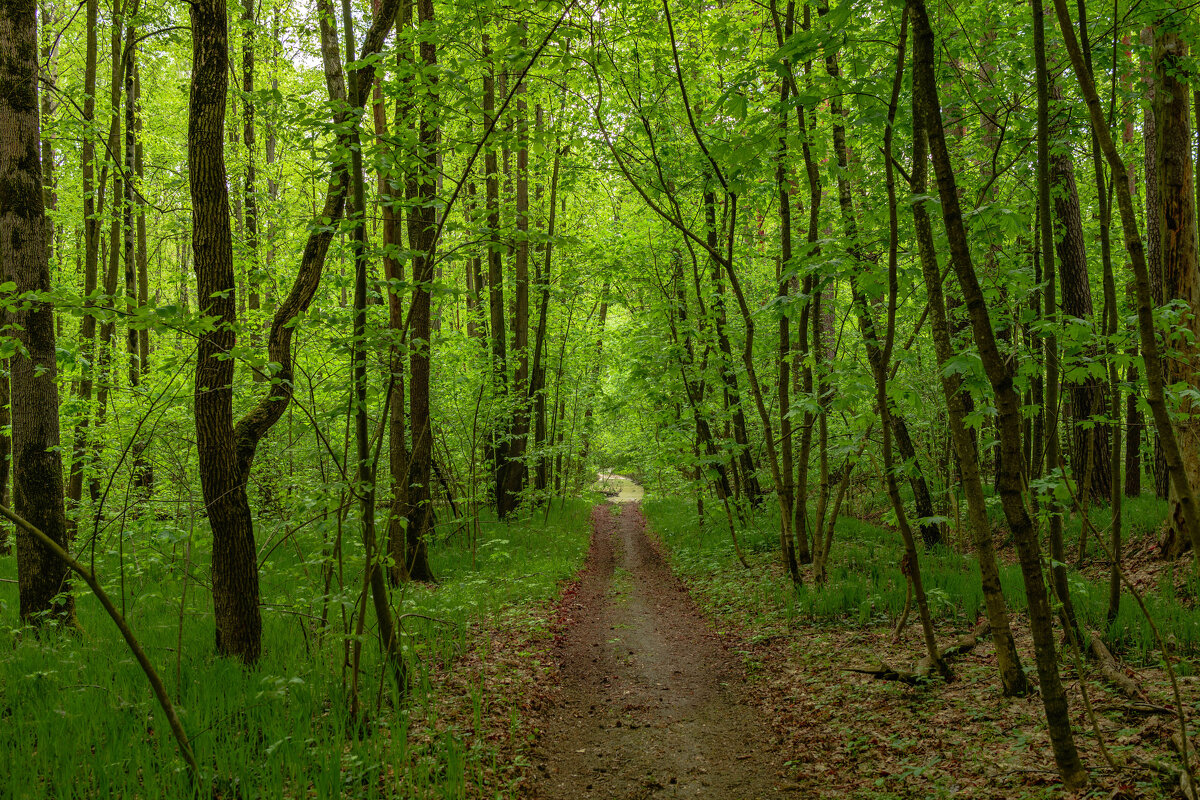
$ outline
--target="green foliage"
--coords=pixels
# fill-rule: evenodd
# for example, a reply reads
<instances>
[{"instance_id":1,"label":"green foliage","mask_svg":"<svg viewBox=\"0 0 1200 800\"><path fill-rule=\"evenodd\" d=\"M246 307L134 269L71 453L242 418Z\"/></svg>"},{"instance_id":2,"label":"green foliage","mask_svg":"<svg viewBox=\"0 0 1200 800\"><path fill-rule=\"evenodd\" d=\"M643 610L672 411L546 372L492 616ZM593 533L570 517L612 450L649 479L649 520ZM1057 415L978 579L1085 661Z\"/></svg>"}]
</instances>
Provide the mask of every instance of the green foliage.
<instances>
[{"instance_id":1,"label":"green foliage","mask_svg":"<svg viewBox=\"0 0 1200 800\"><path fill-rule=\"evenodd\" d=\"M683 576L698 583L707 597L744 613L754 629L765 632L805 624L867 627L892 624L904 608L906 587L899 565L903 549L898 532L850 517L839 517L827 582L821 586L809 580L795 588L780 567L777 552L778 520L768 515L738 533L753 568L747 572L737 563L723 516L706 516L705 525L699 525L694 507L683 500L660 496L647 499L644 506L649 521L670 548L673 565ZM931 613L936 623L953 628L972 627L985 613L976 560L945 546L921 554L921 568ZM1111 648L1138 663L1155 663L1160 657L1148 623L1126 591L1119 612L1111 624L1106 619L1108 599L1107 581L1072 574L1072 599L1084 626L1101 631ZM1146 604L1163 637L1169 636L1181 655L1200 657L1200 612L1178 598L1171 573L1167 573L1155 591L1147 593ZM1166 512L1165 504L1152 498L1136 498L1124 505L1125 527L1136 540L1155 532ZM1011 612L1021 614L1026 606L1024 583L1016 563L1001 564L1001 584ZM1064 525L1068 537L1079 534L1078 519ZM1093 509L1096 519L1108 513L1106 509Z\"/></svg>"},{"instance_id":2,"label":"green foliage","mask_svg":"<svg viewBox=\"0 0 1200 800\"><path fill-rule=\"evenodd\" d=\"M404 623L404 656L414 683L411 699L399 704L379 678L383 670L374 633L368 625L363 651L364 718L352 721L343 659L350 639L342 627L356 605L359 585L348 585L325 598L313 584L322 567L320 529L311 529L272 554L263 566L264 658L253 670L212 656L210 605L202 585L208 578L206 558L187 559L189 532L143 519L125 534L124 570L115 541L106 541L97 552L97 567L114 598L122 598L130 622L175 698L201 768L221 792L251 797L459 797L495 758L494 747L471 731L439 725L437 703L446 691L438 682L462 649L480 647L475 625L508 627L546 624L529 609L538 608L580 567L586 545L588 503L571 500L543 526L541 516L508 526L485 520L476 546L462 534L433 548L434 568L442 580L437 587L407 586L392 598L400 612L433 618L408 617ZM0 767L13 798L188 797L187 776L171 742L159 734L167 728L135 662L93 598L84 591L77 598L82 632L75 635L8 628L0 636L0 706L6 723L0 727ZM0 559L0 607L16 608L13 559ZM357 574L362 551L346 537L347 575ZM327 598L329 626L323 633L319 621Z\"/></svg>"}]
</instances>

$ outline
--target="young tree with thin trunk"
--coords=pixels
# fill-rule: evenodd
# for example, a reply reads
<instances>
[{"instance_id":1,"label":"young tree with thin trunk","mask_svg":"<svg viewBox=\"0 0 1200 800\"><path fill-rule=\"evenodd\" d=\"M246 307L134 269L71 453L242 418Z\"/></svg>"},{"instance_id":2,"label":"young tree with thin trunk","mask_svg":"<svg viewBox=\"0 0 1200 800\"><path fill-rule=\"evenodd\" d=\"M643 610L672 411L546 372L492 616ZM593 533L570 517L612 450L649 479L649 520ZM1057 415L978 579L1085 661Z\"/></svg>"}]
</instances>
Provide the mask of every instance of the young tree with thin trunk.
<instances>
[{"instance_id":1,"label":"young tree with thin trunk","mask_svg":"<svg viewBox=\"0 0 1200 800\"><path fill-rule=\"evenodd\" d=\"M975 271L959 200L958 188L946 143L935 75L935 41L924 0L908 0L907 7L912 17L914 42L913 51L914 124L923 128L930 145L953 268L962 290L984 369L994 394L997 410L997 429L1003 454L999 479L1001 504L1018 549L1020 564L1026 591L1037 666L1053 752L1065 786L1078 789L1089 781L1075 746L1065 692L1059 674L1050 602L1042 572L1042 561L1037 535L1027 509L1021 465L1021 421L1020 400L1013 386L1013 370L999 351L980 283ZM1040 0L1035 0L1034 17L1041 18Z\"/></svg>"}]
</instances>

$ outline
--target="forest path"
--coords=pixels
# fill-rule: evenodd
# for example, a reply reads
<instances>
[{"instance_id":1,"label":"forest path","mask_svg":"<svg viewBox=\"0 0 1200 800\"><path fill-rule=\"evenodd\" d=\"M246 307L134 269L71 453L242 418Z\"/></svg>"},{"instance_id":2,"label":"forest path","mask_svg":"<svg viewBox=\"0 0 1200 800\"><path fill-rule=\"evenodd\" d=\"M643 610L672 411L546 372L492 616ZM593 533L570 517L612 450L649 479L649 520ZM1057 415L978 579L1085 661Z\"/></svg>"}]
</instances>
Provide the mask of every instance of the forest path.
<instances>
[{"instance_id":1,"label":"forest path","mask_svg":"<svg viewBox=\"0 0 1200 800\"><path fill-rule=\"evenodd\" d=\"M703 797L736 800L776 797L796 784L781 778L784 756L774 750L774 738L756 710L742 701L743 671L735 656L727 652L645 532L645 522L637 500L600 505L592 510L593 542L576 592L564 599L560 612L567 626L556 647L563 683L560 701L541 720L542 735L533 755L537 770L533 796L553 800Z\"/></svg>"}]
</instances>

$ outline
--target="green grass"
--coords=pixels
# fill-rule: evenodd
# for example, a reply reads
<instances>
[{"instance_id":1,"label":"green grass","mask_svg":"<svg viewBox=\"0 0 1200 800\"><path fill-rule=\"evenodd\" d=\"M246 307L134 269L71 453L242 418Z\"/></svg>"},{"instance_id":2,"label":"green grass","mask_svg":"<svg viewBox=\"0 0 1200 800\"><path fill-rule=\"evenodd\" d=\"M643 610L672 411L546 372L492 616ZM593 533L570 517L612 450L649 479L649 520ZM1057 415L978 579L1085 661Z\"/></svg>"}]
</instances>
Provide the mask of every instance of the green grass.
<instances>
[{"instance_id":1,"label":"green grass","mask_svg":"<svg viewBox=\"0 0 1200 800\"><path fill-rule=\"evenodd\" d=\"M409 700L392 709L391 697L381 695L379 651L370 616L363 650L362 691L367 723L351 723L344 656L347 639L342 617L353 613L361 578L362 553L352 524L346 526L345 589L334 578L329 616L332 624L322 638L316 629L323 601L320 540L277 548L262 567L263 659L251 670L213 656L211 598L198 581L208 582L206 547L197 534L186 601L181 609L184 532L161 530L152 547L125 542L125 604L130 622L176 700L199 763L222 797L460 797L496 755L473 731L438 725L435 668L470 646L468 622L485 618L509 625L540 625L527 608L556 594L559 584L580 568L588 539L588 503L574 500L543 527L541 518L511 525L485 524L474 555L462 536L430 547L438 587L409 586L393 599L400 611L436 617L438 623L410 617L405 623L404 651L415 686ZM81 592L78 597L79 635L34 634L16 628L16 584L0 581L0 612L7 628L0 632L0 772L7 795L16 798L130 798L185 797L189 781L144 677L93 597ZM121 595L115 541L98 553L97 566L114 598ZM0 578L15 579L15 557L0 558ZM480 709L488 687L472 686L472 705Z\"/></svg>"},{"instance_id":2,"label":"green grass","mask_svg":"<svg viewBox=\"0 0 1200 800\"><path fill-rule=\"evenodd\" d=\"M843 515L838 522L825 586L808 581L795 589L778 566L778 516L767 512L738 534L753 568L747 572L736 561L724 517L709 515L701 527L693 504L672 498L648 497L643 506L651 527L664 538L678 572L703 584L708 594L729 609L748 616L766 635L799 622L867 627L896 620L904 607L905 583L898 567L903 546L898 532ZM921 567L932 616L941 625L970 626L985 612L976 559L945 546L922 553ZM1119 615L1110 625L1107 621L1108 590L1106 581L1091 580L1072 569L1069 578L1076 610L1087 627L1101 631L1108 643L1134 661L1156 661L1159 657L1150 626L1128 593L1123 594ZM1163 637L1173 637L1179 653L1200 655L1200 610L1177 599L1170 579L1163 579L1159 588L1144 597L1148 608ZM1143 537L1155 530L1167 512L1164 502L1144 497L1126 503L1123 510L1125 531ZM1001 582L1011 610L1020 613L1027 607L1024 586L1017 564L1001 566ZM1076 518L1065 523L1065 539L1076 542L1081 522ZM1091 513L1096 525L1107 525L1107 508L1095 508Z\"/></svg>"}]
</instances>

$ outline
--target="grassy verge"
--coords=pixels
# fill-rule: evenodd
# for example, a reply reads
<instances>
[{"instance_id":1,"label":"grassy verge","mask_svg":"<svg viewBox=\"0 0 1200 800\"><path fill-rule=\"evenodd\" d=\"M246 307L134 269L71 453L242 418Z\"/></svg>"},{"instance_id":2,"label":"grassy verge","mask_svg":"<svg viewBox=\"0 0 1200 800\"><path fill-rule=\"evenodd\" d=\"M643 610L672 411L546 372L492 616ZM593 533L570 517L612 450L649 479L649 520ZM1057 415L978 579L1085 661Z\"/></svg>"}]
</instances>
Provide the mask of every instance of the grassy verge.
<instances>
[{"instance_id":1,"label":"grassy verge","mask_svg":"<svg viewBox=\"0 0 1200 800\"><path fill-rule=\"evenodd\" d=\"M438 586L404 586L392 600L404 619L404 652L414 684L410 698L399 703L382 679L376 637L368 618L360 686L365 714L351 720L347 655L361 583L362 550L351 544L355 531L346 527L343 570L334 565L329 596L324 594L322 542L298 540L273 549L261 565L265 654L253 670L213 656L208 564L197 556L208 547L173 529L142 531L97 552L97 566L177 701L197 758L221 797L511 797L515 778L506 762L519 762L519 728L527 693L542 668L547 638L543 607L582 563L588 541L588 502L572 501L549 516L507 525L485 524L474 548L461 535L430 549ZM187 777L140 671L93 597L79 594L80 634L36 634L16 628L15 558L0 558L0 608L9 627L0 632L0 771L13 798L186 797Z\"/></svg>"},{"instance_id":2,"label":"grassy verge","mask_svg":"<svg viewBox=\"0 0 1200 800\"><path fill-rule=\"evenodd\" d=\"M648 520L669 547L677 570L727 607L755 620L755 627L768 632L791 628L799 622L868 628L896 620L904 606L906 588L899 566L903 545L897 532L863 520L843 516L838 520L826 585L808 582L794 589L777 566L778 520L769 514L738 534L754 568L747 572L737 563L724 519L709 516L701 526L694 507L685 500L651 497L643 505ZM921 569L933 617L938 623L970 626L985 612L976 558L943 546L921 554ZM1111 624L1107 622L1108 582L1070 571L1071 596L1085 625L1102 632L1108 644L1137 664L1158 660L1151 628L1127 592L1123 595L1119 614ZM1200 609L1176 596L1173 571L1167 570L1144 599L1163 637L1171 637L1181 654L1200 655ZM1125 506L1125 529L1142 538L1157 529L1166 512L1164 502L1140 497ZM1019 566L1005 562L1001 569L1002 584L1011 609L1019 614L1027 606ZM1070 518L1065 525L1068 542L1077 541L1081 522ZM1106 524L1107 509L1097 508L1091 514L1098 527Z\"/></svg>"}]
</instances>

